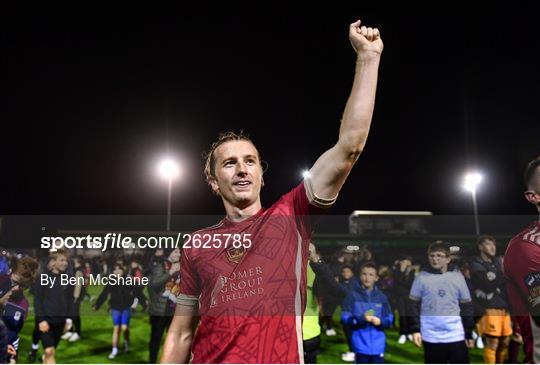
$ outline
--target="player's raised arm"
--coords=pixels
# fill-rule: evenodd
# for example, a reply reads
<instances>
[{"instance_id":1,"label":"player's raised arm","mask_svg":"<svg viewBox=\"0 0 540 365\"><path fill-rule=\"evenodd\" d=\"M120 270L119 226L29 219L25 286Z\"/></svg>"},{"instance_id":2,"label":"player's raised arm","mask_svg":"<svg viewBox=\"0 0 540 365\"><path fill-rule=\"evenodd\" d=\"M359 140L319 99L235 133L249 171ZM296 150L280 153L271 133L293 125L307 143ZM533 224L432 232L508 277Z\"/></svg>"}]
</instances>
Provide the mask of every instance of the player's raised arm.
<instances>
[{"instance_id":1,"label":"player's raised arm","mask_svg":"<svg viewBox=\"0 0 540 365\"><path fill-rule=\"evenodd\" d=\"M383 43L378 29L361 26L360 20L350 25L349 36L352 45L357 54L356 68L352 90L345 108L339 131L339 138L336 145L322 154L310 170L309 188L308 194L315 195L309 198L319 198L322 202L332 200L337 196L350 171L364 148L369 132L374 106L380 57L383 49Z\"/></svg>"}]
</instances>

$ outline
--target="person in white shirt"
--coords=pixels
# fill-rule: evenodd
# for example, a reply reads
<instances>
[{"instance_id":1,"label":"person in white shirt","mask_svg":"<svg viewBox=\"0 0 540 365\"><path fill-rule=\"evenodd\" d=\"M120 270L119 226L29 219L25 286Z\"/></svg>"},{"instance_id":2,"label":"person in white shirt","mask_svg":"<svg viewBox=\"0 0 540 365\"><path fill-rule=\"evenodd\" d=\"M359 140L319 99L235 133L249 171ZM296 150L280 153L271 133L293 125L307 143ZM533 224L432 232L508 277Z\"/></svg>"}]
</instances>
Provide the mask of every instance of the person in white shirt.
<instances>
[{"instance_id":1,"label":"person in white shirt","mask_svg":"<svg viewBox=\"0 0 540 365\"><path fill-rule=\"evenodd\" d=\"M447 270L450 262L449 248L445 243L437 242L430 245L428 249L428 255L429 267L421 272L415 279L410 292L413 341L419 348L423 344L425 363L469 363L468 348L473 347L472 332L474 325L471 296L463 276L460 272Z\"/></svg>"}]
</instances>

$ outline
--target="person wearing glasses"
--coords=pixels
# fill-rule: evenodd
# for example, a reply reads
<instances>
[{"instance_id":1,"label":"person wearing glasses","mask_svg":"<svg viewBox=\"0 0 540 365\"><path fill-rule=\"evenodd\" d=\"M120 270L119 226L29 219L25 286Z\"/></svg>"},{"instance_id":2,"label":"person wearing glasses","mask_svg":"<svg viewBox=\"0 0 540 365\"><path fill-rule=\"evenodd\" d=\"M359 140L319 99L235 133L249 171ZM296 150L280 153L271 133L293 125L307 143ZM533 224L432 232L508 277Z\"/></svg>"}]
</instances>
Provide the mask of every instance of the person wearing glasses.
<instances>
[{"instance_id":1,"label":"person wearing glasses","mask_svg":"<svg viewBox=\"0 0 540 365\"><path fill-rule=\"evenodd\" d=\"M463 275L459 271L447 270L451 260L448 245L441 242L435 242L429 246L428 251L429 266L420 272L414 281L410 293L411 329L413 333L413 341L418 347L423 346L425 363L469 363L468 349L474 345L472 338L472 330L474 326L472 301L471 296Z\"/></svg>"}]
</instances>

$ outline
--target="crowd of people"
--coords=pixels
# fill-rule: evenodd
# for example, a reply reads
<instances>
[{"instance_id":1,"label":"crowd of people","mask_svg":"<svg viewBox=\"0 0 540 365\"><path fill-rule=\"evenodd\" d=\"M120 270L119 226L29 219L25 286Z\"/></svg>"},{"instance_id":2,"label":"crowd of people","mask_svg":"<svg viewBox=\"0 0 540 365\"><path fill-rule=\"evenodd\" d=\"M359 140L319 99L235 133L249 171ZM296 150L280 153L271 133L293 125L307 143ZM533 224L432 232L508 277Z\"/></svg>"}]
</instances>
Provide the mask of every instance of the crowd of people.
<instances>
[{"instance_id":1,"label":"crowd of people","mask_svg":"<svg viewBox=\"0 0 540 365\"><path fill-rule=\"evenodd\" d=\"M16 363L19 356L19 334L30 311L34 311L34 328L32 334L32 346L27 358L30 363L37 361L41 343L43 351L40 358L44 363L56 363L56 349L62 339L71 344L84 338L82 327L85 318L81 318L81 304L87 300L96 312L107 302L113 325L111 351L108 358L113 360L119 353L120 336L122 339L122 351L127 352L129 348L129 327L132 311L139 307L148 312L150 319L149 354L149 363L156 363L161 340L166 329L172 318L180 285L179 270L180 249L166 251L158 248L152 255L111 256L107 259L96 257L71 256L67 250L60 249L54 252L49 252L42 256L22 253L14 253L4 250L0 258L0 306L3 314L0 326L0 363ZM96 298L88 293L91 274L104 276L110 274L120 277L149 277L149 286L117 285L104 285ZM77 278L74 285L63 285L59 279L62 274ZM45 286L41 281L40 274L46 274L50 278ZM33 307L31 307L27 295L33 298Z\"/></svg>"},{"instance_id":2,"label":"crowd of people","mask_svg":"<svg viewBox=\"0 0 540 365\"><path fill-rule=\"evenodd\" d=\"M384 329L395 327L399 332L398 344L402 345L408 341L423 347L426 363L469 363L468 349L474 346L483 349L484 363L517 363L522 339L518 316L511 319L501 256L497 256L496 238L485 235L477 239L477 253L466 258L458 246L440 241L433 242L427 249L427 258L413 258L406 254L400 255L392 265L375 265L376 261L369 249L365 247L352 251L346 248L336 255L323 259L317 254L312 255L311 266L316 274L313 286L313 294L319 303L321 316L320 323L325 336L336 336L335 325L332 319L337 307L341 305L341 326L347 339L349 351L342 354L342 360L360 363L377 363L383 361L385 349ZM425 261L424 265L412 264Z\"/></svg>"},{"instance_id":3,"label":"crowd of people","mask_svg":"<svg viewBox=\"0 0 540 365\"><path fill-rule=\"evenodd\" d=\"M481 236L477 243L477 256L463 257L456 246L438 240L429 246L426 260L403 253L397 256L392 265L376 265L377 260L368 247L349 247L322 257L312 244L309 269L312 273L310 291L312 312L307 309L304 320L305 362L316 363L317 354L321 351L321 339L337 335L336 326L340 326L345 336L349 350L341 355L343 361L361 363L380 363L384 361L386 342L385 330L392 327L399 331L398 345L411 341L424 349L426 363L441 362L465 363L469 361L467 348L475 346L483 349L485 363L515 363L518 359L519 348L523 343L518 322L511 319L503 275L502 258L498 256L495 237ZM129 348L129 327L132 311L139 307L149 314L149 363L157 363L162 338L172 320L181 285L180 270L181 250L158 249L151 255L140 255L85 258L59 250L37 258L20 253L13 255L5 250L0 258L0 304L3 308L2 345L5 362L15 363L18 357L19 333L31 307L23 289L28 288L33 297L35 318L29 362L36 362L40 343L43 349L41 360L45 363L55 363L56 348L61 340L72 343L84 338L80 310L82 301L88 301L95 311L107 302L113 325L110 360L119 355L119 347L126 353ZM96 298L88 294L89 276L93 274L139 277L148 276L149 286L104 286ZM40 273L56 276L64 273L80 279L76 285L62 286L59 280L49 286L40 284ZM341 321L335 324L334 315L341 306Z\"/></svg>"}]
</instances>

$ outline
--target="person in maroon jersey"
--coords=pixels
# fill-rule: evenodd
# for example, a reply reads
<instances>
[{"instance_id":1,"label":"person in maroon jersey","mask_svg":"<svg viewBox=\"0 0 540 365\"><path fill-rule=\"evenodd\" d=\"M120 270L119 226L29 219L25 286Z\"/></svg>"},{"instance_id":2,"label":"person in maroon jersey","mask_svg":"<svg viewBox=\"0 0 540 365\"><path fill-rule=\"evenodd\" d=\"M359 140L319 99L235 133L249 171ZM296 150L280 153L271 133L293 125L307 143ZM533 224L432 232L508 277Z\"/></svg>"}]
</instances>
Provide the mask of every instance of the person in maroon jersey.
<instances>
[{"instance_id":1,"label":"person in maroon jersey","mask_svg":"<svg viewBox=\"0 0 540 365\"><path fill-rule=\"evenodd\" d=\"M358 21L350 25L349 38L357 54L356 71L352 90L344 112L336 145L322 154L309 171L309 177L267 209L261 209L260 190L263 185L263 170L259 153L253 142L243 134L225 133L210 147L205 166L207 180L213 192L221 197L226 211L226 217L216 225L193 233L185 243L180 265L182 282L174 317L169 329L161 359L161 363L185 363L192 353L192 363L303 363L302 317L306 302L306 272L311 229L309 216L331 206L365 145L372 119L380 58L383 45L378 29L367 28Z\"/></svg>"},{"instance_id":2,"label":"person in maroon jersey","mask_svg":"<svg viewBox=\"0 0 540 365\"><path fill-rule=\"evenodd\" d=\"M512 309L514 319L518 322L521 329L524 342L525 354L525 363L540 363L540 219L514 237L508 245L504 258L504 274L508 280L507 290ZM540 214L540 156L528 164L525 173L525 183L526 187L525 198L536 207Z\"/></svg>"}]
</instances>

